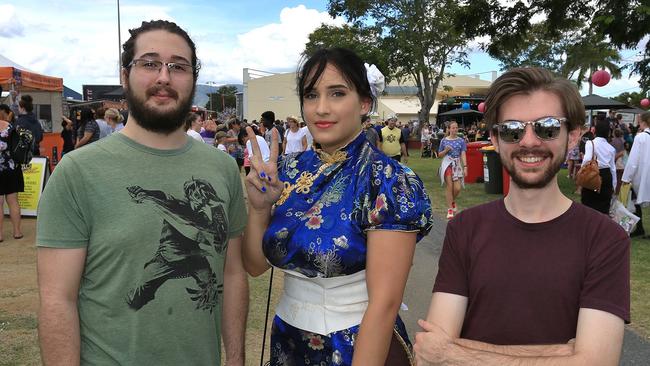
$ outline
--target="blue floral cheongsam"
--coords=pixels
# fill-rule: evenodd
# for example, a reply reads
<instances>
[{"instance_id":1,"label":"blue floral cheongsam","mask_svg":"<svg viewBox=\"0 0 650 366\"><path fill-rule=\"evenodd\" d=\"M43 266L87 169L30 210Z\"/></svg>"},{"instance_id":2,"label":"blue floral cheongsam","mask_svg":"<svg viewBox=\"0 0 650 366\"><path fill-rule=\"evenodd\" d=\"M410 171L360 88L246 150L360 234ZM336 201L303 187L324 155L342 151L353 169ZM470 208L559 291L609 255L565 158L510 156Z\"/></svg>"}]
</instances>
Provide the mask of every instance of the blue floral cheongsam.
<instances>
[{"instance_id":1,"label":"blue floral cheongsam","mask_svg":"<svg viewBox=\"0 0 650 366\"><path fill-rule=\"evenodd\" d=\"M421 181L412 170L385 155L370 144L362 133L349 144L331 155L319 150L310 150L285 156L279 164L279 176L285 187L276 205L271 222L263 237L263 250L269 262L282 270L296 272L309 278L330 278L355 274L366 269L366 231L375 229L416 232L418 241L431 229L431 207L429 198ZM351 365L354 344L360 324L328 334L317 334L294 327L276 315L273 322L271 337L271 365ZM394 332L400 336L402 345L411 349L404 325L398 315Z\"/></svg>"}]
</instances>

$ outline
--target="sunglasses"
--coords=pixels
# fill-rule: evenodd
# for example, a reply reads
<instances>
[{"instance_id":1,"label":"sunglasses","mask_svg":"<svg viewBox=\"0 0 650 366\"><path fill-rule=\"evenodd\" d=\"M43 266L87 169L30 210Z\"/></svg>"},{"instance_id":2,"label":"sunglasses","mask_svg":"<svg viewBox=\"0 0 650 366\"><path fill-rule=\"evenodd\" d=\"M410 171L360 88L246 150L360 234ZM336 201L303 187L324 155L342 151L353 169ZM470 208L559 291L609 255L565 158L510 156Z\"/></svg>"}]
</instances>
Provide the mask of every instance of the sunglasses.
<instances>
[{"instance_id":1,"label":"sunglasses","mask_svg":"<svg viewBox=\"0 0 650 366\"><path fill-rule=\"evenodd\" d=\"M535 134L539 139L544 141L556 139L560 134L562 123L566 122L567 118L549 117L544 117L534 121L529 121L507 120L494 126L500 140L506 143L516 143L520 142L524 135L526 126L530 123L533 127L533 130Z\"/></svg>"}]
</instances>

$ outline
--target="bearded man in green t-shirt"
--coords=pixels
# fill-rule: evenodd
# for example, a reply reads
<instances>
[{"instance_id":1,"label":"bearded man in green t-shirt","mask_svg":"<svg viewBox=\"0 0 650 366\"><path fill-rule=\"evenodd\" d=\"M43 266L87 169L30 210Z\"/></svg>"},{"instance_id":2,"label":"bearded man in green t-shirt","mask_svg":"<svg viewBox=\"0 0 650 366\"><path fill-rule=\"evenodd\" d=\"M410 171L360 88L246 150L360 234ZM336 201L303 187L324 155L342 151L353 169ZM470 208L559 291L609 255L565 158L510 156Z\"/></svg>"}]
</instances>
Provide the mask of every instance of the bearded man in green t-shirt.
<instances>
[{"instance_id":1,"label":"bearded man in green t-shirt","mask_svg":"<svg viewBox=\"0 0 650 366\"><path fill-rule=\"evenodd\" d=\"M40 300L39 337L43 362L48 365L221 365L221 335L223 335L227 365L244 365L244 334L248 304L248 282L241 260L241 235L246 224L246 213L239 170L233 158L213 147L188 137L182 125L190 110L199 68L194 43L183 29L168 21L150 21L131 31L131 38L124 44L122 80L129 107L128 123L121 132L65 155L55 170L44 191L39 207L37 245Z\"/></svg>"}]
</instances>

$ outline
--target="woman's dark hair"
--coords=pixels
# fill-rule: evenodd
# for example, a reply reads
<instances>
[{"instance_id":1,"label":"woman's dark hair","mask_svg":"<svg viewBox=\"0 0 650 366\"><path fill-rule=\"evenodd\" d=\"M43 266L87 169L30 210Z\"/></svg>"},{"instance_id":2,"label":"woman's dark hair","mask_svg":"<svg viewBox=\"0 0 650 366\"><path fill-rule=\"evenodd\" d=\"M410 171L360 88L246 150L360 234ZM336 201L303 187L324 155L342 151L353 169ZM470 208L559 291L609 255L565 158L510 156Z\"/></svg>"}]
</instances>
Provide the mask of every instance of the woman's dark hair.
<instances>
[{"instance_id":1,"label":"woman's dark hair","mask_svg":"<svg viewBox=\"0 0 650 366\"><path fill-rule=\"evenodd\" d=\"M245 146L244 139L247 135L247 131L244 129L240 129L240 130L237 137L239 145L244 146Z\"/></svg>"},{"instance_id":2,"label":"woman's dark hair","mask_svg":"<svg viewBox=\"0 0 650 366\"><path fill-rule=\"evenodd\" d=\"M617 130L614 130L614 136L618 138L622 137L623 136L623 132L619 129L615 129Z\"/></svg>"},{"instance_id":3,"label":"woman's dark hair","mask_svg":"<svg viewBox=\"0 0 650 366\"><path fill-rule=\"evenodd\" d=\"M0 104L0 110L4 112L10 119L8 122L13 123L15 118L15 117L12 110L11 109L7 104Z\"/></svg>"},{"instance_id":4,"label":"woman's dark hair","mask_svg":"<svg viewBox=\"0 0 650 366\"><path fill-rule=\"evenodd\" d=\"M141 26L137 28L129 30L130 38L122 45L123 51L121 58L122 63L122 67L126 69L130 72L130 65L134 58L135 50L135 42L140 34L156 30L163 30L181 37L187 42L192 52L191 61L192 65L194 68L194 80L198 79L198 72L200 68L200 64L197 58L196 51L196 46L185 30L184 30L175 23L163 20L154 20L156 21L142 22Z\"/></svg>"},{"instance_id":5,"label":"woman's dark hair","mask_svg":"<svg viewBox=\"0 0 650 366\"><path fill-rule=\"evenodd\" d=\"M373 95L367 77L367 73L364 63L358 55L349 49L341 48L325 48L317 50L310 58L302 60L297 77L297 86L300 105L301 115L303 114L304 95L312 91L326 68L327 64L330 64L338 69L346 81L357 92L361 99L369 98L373 107L376 103L376 99Z\"/></svg>"},{"instance_id":6,"label":"woman's dark hair","mask_svg":"<svg viewBox=\"0 0 650 366\"><path fill-rule=\"evenodd\" d=\"M94 118L94 112L89 108L82 108L79 115L80 117L78 128L85 127L88 121L93 120Z\"/></svg>"},{"instance_id":7,"label":"woman's dark hair","mask_svg":"<svg viewBox=\"0 0 650 366\"><path fill-rule=\"evenodd\" d=\"M595 126L595 131L596 137L601 137L607 139L609 136L610 129L609 122L603 118L597 118Z\"/></svg>"},{"instance_id":8,"label":"woman's dark hair","mask_svg":"<svg viewBox=\"0 0 650 366\"><path fill-rule=\"evenodd\" d=\"M24 109L28 113L33 111L33 98L29 95L22 95L19 102L19 106Z\"/></svg>"},{"instance_id":9,"label":"woman's dark hair","mask_svg":"<svg viewBox=\"0 0 650 366\"><path fill-rule=\"evenodd\" d=\"M189 113L186 117L184 123L184 127L185 131L189 130L192 126L192 122L193 123L198 120L198 115L195 113Z\"/></svg>"}]
</instances>

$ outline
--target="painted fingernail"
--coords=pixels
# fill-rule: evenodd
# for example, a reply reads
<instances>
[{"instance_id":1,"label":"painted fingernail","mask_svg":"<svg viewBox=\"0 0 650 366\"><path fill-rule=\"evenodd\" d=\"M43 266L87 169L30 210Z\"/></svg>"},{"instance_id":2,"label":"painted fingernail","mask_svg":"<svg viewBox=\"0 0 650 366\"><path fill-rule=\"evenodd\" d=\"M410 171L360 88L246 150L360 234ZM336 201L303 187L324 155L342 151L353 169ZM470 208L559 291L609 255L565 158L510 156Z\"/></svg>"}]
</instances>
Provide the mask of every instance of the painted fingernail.
<instances>
[{"instance_id":1,"label":"painted fingernail","mask_svg":"<svg viewBox=\"0 0 650 366\"><path fill-rule=\"evenodd\" d=\"M265 178L266 176L265 172L262 171L260 175L261 178Z\"/></svg>"},{"instance_id":2,"label":"painted fingernail","mask_svg":"<svg viewBox=\"0 0 650 366\"><path fill-rule=\"evenodd\" d=\"M268 181L270 182L272 180L270 175L269 177L268 175Z\"/></svg>"},{"instance_id":3,"label":"painted fingernail","mask_svg":"<svg viewBox=\"0 0 650 366\"><path fill-rule=\"evenodd\" d=\"M261 190L263 191L261 192L266 192L266 188L264 185Z\"/></svg>"}]
</instances>

